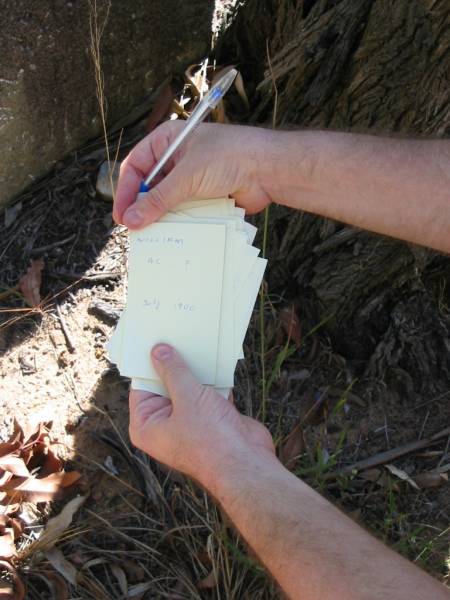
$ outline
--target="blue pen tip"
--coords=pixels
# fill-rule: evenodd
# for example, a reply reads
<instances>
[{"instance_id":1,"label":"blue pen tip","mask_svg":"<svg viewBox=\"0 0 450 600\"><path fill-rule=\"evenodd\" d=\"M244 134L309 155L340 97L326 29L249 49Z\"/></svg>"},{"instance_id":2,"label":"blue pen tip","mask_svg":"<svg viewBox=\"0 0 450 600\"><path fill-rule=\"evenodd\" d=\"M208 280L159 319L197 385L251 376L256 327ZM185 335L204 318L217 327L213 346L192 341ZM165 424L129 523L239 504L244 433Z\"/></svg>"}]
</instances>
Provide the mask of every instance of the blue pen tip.
<instances>
[{"instance_id":1,"label":"blue pen tip","mask_svg":"<svg viewBox=\"0 0 450 600\"><path fill-rule=\"evenodd\" d=\"M144 182L146 181L141 181L140 187L139 189L139 193L144 193L149 191L150 187Z\"/></svg>"}]
</instances>

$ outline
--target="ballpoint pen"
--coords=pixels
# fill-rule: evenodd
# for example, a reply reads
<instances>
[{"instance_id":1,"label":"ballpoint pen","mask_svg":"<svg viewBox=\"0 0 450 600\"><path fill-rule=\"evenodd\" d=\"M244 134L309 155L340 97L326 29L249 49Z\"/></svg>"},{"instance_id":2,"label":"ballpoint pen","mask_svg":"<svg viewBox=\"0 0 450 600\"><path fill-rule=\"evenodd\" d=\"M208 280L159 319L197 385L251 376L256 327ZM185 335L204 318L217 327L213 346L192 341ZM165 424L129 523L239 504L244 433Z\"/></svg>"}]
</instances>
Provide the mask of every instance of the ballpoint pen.
<instances>
[{"instance_id":1,"label":"ballpoint pen","mask_svg":"<svg viewBox=\"0 0 450 600\"><path fill-rule=\"evenodd\" d=\"M186 121L186 125L180 133L162 155L147 177L141 183L139 193L141 193L149 191L151 182L162 169L169 159L185 140L194 130L218 104L229 89L233 82L237 74L237 70L232 68L220 78L218 82L213 86L200 102Z\"/></svg>"}]
</instances>

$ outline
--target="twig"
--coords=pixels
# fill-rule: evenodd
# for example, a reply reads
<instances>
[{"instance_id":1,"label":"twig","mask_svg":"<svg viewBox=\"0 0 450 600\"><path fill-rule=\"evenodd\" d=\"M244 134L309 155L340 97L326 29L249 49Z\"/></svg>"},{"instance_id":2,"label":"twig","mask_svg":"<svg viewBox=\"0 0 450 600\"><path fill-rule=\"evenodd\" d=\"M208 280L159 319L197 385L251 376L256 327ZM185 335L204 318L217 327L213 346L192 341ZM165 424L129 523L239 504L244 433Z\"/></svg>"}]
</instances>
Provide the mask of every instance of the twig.
<instances>
[{"instance_id":1,"label":"twig","mask_svg":"<svg viewBox=\"0 0 450 600\"><path fill-rule=\"evenodd\" d=\"M347 466L335 472L331 473L325 475L325 479L333 479L341 475L347 475L390 462L405 455L427 447L433 445L438 442L443 438L450 435L450 427L447 428L427 439L419 440L375 455L357 462L352 465Z\"/></svg>"},{"instance_id":2,"label":"twig","mask_svg":"<svg viewBox=\"0 0 450 600\"><path fill-rule=\"evenodd\" d=\"M131 542L138 547L143 549L150 554L154 556L157 556L161 554L160 552L137 539L132 538L117 528L111 523L106 519L97 513L89 509L85 509L87 513L98 520L109 529L113 530L117 535L125 539L126 541Z\"/></svg>"},{"instance_id":3,"label":"twig","mask_svg":"<svg viewBox=\"0 0 450 600\"><path fill-rule=\"evenodd\" d=\"M442 399L449 395L450 395L450 391L447 391L431 399L418 404L413 408L414 411L418 409L433 403Z\"/></svg>"},{"instance_id":4,"label":"twig","mask_svg":"<svg viewBox=\"0 0 450 600\"><path fill-rule=\"evenodd\" d=\"M95 273L91 275L87 274L68 272L51 272L50 275L56 278L68 279L73 280L73 279L77 280L76 283L83 281L102 281L119 278L122 274L119 272L115 272Z\"/></svg>"},{"instance_id":5,"label":"twig","mask_svg":"<svg viewBox=\"0 0 450 600\"><path fill-rule=\"evenodd\" d=\"M68 349L72 354L75 350L75 346L72 340L69 330L62 313L60 307L59 303L57 303L56 306L57 315L65 338Z\"/></svg>"},{"instance_id":6,"label":"twig","mask_svg":"<svg viewBox=\"0 0 450 600\"><path fill-rule=\"evenodd\" d=\"M30 254L33 255L39 254L47 251L59 246L65 245L74 239L76 234L73 234L67 238L63 239L65 240L60 240L50 244L36 248L31 249Z\"/></svg>"},{"instance_id":7,"label":"twig","mask_svg":"<svg viewBox=\"0 0 450 600\"><path fill-rule=\"evenodd\" d=\"M90 305L89 310L99 315L103 319L109 321L116 322L118 321L123 310L123 307L119 308L101 300L93 300Z\"/></svg>"}]
</instances>

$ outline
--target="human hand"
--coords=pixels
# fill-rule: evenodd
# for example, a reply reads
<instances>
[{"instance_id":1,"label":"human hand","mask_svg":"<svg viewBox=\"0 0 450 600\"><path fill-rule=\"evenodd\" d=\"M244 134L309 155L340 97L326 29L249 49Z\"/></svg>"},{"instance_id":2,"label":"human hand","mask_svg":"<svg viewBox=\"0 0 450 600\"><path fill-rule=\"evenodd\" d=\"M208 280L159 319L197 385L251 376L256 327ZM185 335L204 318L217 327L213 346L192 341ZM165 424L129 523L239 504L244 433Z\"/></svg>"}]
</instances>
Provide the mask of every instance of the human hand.
<instances>
[{"instance_id":1,"label":"human hand","mask_svg":"<svg viewBox=\"0 0 450 600\"><path fill-rule=\"evenodd\" d=\"M266 458L271 462L276 461L271 435L261 423L238 412L234 405L212 389L202 385L196 380L178 352L162 343L152 350L152 359L156 370L169 391L170 399L146 392L134 390L130 391L130 438L133 444L159 461L194 478L208 489L213 491L217 479L247 461L253 460L255 456Z\"/></svg>"},{"instance_id":2,"label":"human hand","mask_svg":"<svg viewBox=\"0 0 450 600\"><path fill-rule=\"evenodd\" d=\"M259 212L271 201L260 182L260 174L264 169L264 162L266 157L265 146L271 135L271 131L249 127L208 123L200 125L168 162L163 170L163 174L155 179L155 186L147 194L141 194L135 203L140 184L184 126L183 122L166 122L138 143L122 163L112 215L117 223L122 223L131 229L139 229L154 222L179 203L190 198L211 198L232 195L239 206L245 208L248 213Z\"/></svg>"}]
</instances>

